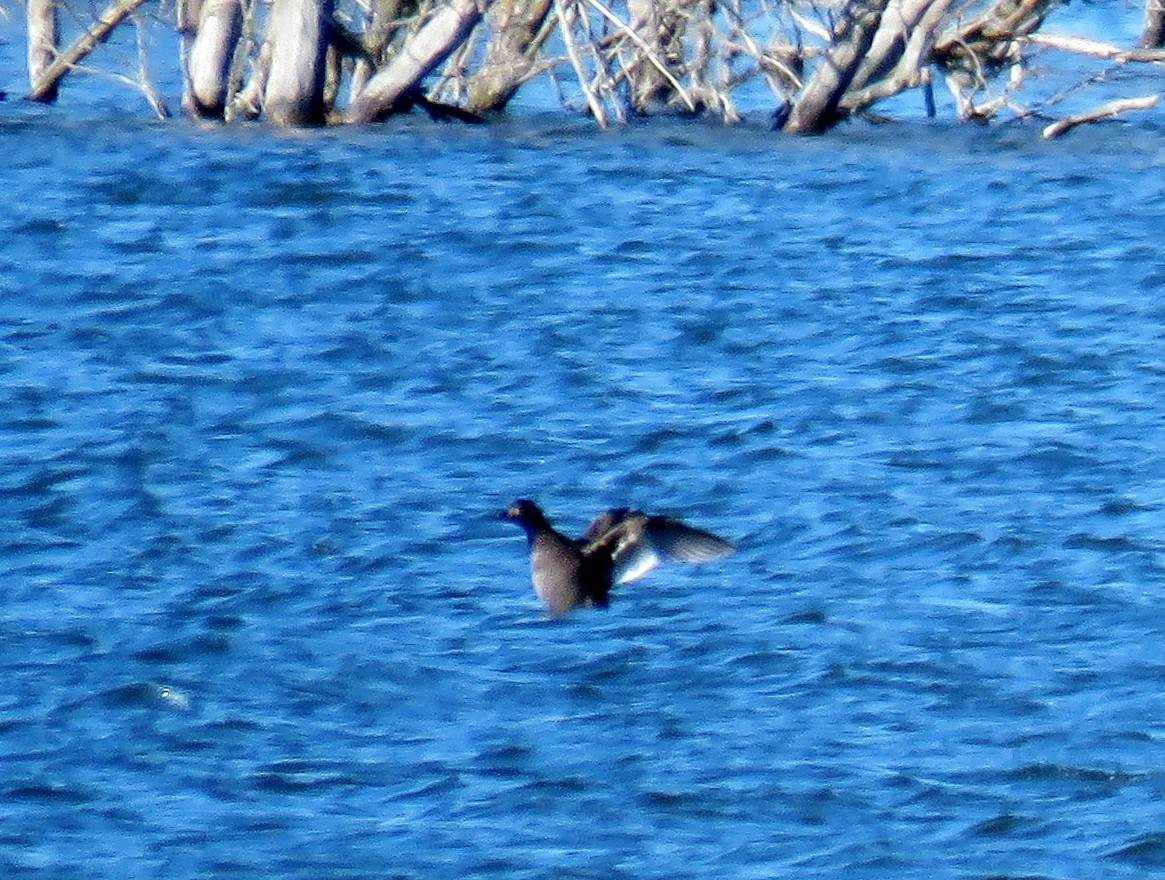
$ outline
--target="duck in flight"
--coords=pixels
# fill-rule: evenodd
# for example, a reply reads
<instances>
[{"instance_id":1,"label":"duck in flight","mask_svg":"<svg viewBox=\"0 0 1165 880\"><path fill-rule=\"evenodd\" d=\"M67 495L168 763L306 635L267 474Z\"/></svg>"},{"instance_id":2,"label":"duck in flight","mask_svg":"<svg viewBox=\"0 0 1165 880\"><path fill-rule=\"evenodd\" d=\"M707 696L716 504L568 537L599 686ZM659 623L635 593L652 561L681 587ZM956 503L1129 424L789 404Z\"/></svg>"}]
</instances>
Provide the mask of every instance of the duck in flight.
<instances>
[{"instance_id":1,"label":"duck in flight","mask_svg":"<svg viewBox=\"0 0 1165 880\"><path fill-rule=\"evenodd\" d=\"M552 615L560 616L579 606L607 607L612 585L636 580L665 560L698 563L714 560L734 552L734 546L724 539L666 516L652 515L627 508L617 508L601 512L580 537L573 540L554 529L540 508L530 499L518 499L502 513L503 517L522 526L528 539L533 589Z\"/></svg>"}]
</instances>

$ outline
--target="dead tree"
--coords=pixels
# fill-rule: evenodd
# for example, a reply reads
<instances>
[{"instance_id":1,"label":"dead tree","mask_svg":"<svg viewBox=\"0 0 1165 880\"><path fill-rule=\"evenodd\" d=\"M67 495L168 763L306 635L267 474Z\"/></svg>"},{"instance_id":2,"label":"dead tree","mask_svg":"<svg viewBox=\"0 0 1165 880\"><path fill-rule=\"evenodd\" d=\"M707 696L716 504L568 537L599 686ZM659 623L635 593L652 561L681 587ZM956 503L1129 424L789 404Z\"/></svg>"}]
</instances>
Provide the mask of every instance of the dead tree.
<instances>
[{"instance_id":1,"label":"dead tree","mask_svg":"<svg viewBox=\"0 0 1165 880\"><path fill-rule=\"evenodd\" d=\"M783 128L787 133L820 133L835 124L843 98L866 56L876 34L889 0L852 0L844 9L834 30L832 46L821 59L793 105Z\"/></svg>"},{"instance_id":2,"label":"dead tree","mask_svg":"<svg viewBox=\"0 0 1165 880\"><path fill-rule=\"evenodd\" d=\"M929 84L928 70L933 46L939 28L947 16L952 0L890 0L874 38L839 105L848 114L857 113L878 101L906 90Z\"/></svg>"},{"instance_id":3,"label":"dead tree","mask_svg":"<svg viewBox=\"0 0 1165 880\"><path fill-rule=\"evenodd\" d=\"M61 80L66 74L98 45L107 38L114 28L142 4L146 0L114 0L100 13L96 21L70 44L65 50L56 55L50 63L33 79L27 100L42 102L54 100Z\"/></svg>"},{"instance_id":4,"label":"dead tree","mask_svg":"<svg viewBox=\"0 0 1165 880\"><path fill-rule=\"evenodd\" d=\"M551 6L551 0L515 0L509 3L494 3L487 15L490 35L482 63L470 79L465 107L469 112L480 114L503 110L522 83L529 77L537 58L537 54L549 32L544 26Z\"/></svg>"},{"instance_id":5,"label":"dead tree","mask_svg":"<svg viewBox=\"0 0 1165 880\"><path fill-rule=\"evenodd\" d=\"M412 35L387 65L374 74L363 89L352 101L343 118L348 123L361 123L382 120L403 106L412 106L421 81L447 59L468 37L483 16L479 0L451 0L438 8L424 25Z\"/></svg>"},{"instance_id":6,"label":"dead tree","mask_svg":"<svg viewBox=\"0 0 1165 880\"><path fill-rule=\"evenodd\" d=\"M1154 49L1165 46L1165 2L1161 0L1145 0L1142 33L1138 45L1143 48Z\"/></svg>"},{"instance_id":7,"label":"dead tree","mask_svg":"<svg viewBox=\"0 0 1165 880\"><path fill-rule=\"evenodd\" d=\"M678 0L627 0L631 29L638 33L649 50L660 62L660 66L650 63L640 63L631 70L631 106L636 113L649 114L657 105L667 105L675 96L675 88L660 68L677 69L681 66L683 57L683 42L690 14Z\"/></svg>"},{"instance_id":8,"label":"dead tree","mask_svg":"<svg viewBox=\"0 0 1165 880\"><path fill-rule=\"evenodd\" d=\"M960 118L987 118L995 112L997 104L977 106L972 99L975 93L986 88L989 81L1005 67L1016 63L1021 57L1024 39L1036 31L1050 12L1062 4L1063 0L993 0L978 15L949 24L938 37L932 51L933 60L945 73L948 88L959 106Z\"/></svg>"},{"instance_id":9,"label":"dead tree","mask_svg":"<svg viewBox=\"0 0 1165 880\"><path fill-rule=\"evenodd\" d=\"M270 65L267 71L262 101L262 113L273 124L286 126L323 124L326 117L324 93L329 31L327 21L331 14L331 0L274 0L267 23L266 41L270 46Z\"/></svg>"},{"instance_id":10,"label":"dead tree","mask_svg":"<svg viewBox=\"0 0 1165 880\"><path fill-rule=\"evenodd\" d=\"M552 67L574 77L576 90L562 92L564 104L588 111L599 125L676 108L730 122L740 119L732 91L753 77L764 78L780 108L775 126L791 133L819 133L891 96L921 87L930 101L931 77L944 77L962 119L988 119L1004 108L1018 117L1034 114L1014 97L1032 47L1096 55L1115 63L1161 63L1165 52L1148 46L1165 38L1165 0L1146 0L1141 48L1122 48L1066 36L1036 34L1048 15L1065 0L605 0L177 0L184 110L194 118L264 118L276 126L374 122L419 106L435 118L479 122L481 113L502 110L525 81ZM92 25L59 52L58 0L27 0L30 99L53 101L61 79L129 16L140 30L139 0L111 0ZM1082 123L1153 105L1156 95L1110 102L1048 126L1049 137ZM157 108L164 106L149 82L143 40L139 39L140 69L137 84ZM425 79L440 72L435 86Z\"/></svg>"},{"instance_id":11,"label":"dead tree","mask_svg":"<svg viewBox=\"0 0 1165 880\"><path fill-rule=\"evenodd\" d=\"M59 37L58 8L56 0L28 0L27 9L28 42L27 57L29 84L34 89L56 56ZM54 79L35 99L44 103L53 103L58 95L58 80Z\"/></svg>"},{"instance_id":12,"label":"dead tree","mask_svg":"<svg viewBox=\"0 0 1165 880\"><path fill-rule=\"evenodd\" d=\"M241 0L204 0L200 4L192 38L189 42L182 107L191 117L213 119L222 118L226 108L232 63L242 29L243 11Z\"/></svg>"}]
</instances>

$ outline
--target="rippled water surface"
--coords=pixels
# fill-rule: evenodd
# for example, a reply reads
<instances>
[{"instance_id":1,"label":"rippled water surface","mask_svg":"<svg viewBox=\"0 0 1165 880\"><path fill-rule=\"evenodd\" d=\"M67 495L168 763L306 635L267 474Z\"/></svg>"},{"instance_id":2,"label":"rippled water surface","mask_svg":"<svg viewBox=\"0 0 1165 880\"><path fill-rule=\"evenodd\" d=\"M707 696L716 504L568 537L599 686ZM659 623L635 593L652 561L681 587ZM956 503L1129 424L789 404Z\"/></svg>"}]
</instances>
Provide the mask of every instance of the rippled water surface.
<instances>
[{"instance_id":1,"label":"rippled water surface","mask_svg":"<svg viewBox=\"0 0 1165 880\"><path fill-rule=\"evenodd\" d=\"M602 135L559 114L464 130L409 120L374 130L291 134L114 120L12 108L0 120L6 207L0 215L0 750L0 871L7 877L426 878L1137 877L1165 863L1165 632L1162 528L1165 524L1165 198L1158 133L1094 128L1048 146L1028 129L851 128L820 139L788 140L761 131L660 123ZM603 506L626 503L677 515L736 540L739 554L706 567L665 568L620 589L611 608L549 621L530 590L522 536L494 512L525 494L574 534Z\"/></svg>"}]
</instances>

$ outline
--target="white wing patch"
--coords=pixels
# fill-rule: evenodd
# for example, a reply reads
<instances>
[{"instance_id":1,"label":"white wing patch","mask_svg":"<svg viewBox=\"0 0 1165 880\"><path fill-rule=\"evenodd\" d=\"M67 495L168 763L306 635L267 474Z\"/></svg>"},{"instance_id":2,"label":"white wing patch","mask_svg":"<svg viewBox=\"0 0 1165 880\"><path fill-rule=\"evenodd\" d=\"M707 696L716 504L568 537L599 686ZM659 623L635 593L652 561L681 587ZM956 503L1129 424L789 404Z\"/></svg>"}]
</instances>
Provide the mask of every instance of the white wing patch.
<instances>
[{"instance_id":1,"label":"white wing patch","mask_svg":"<svg viewBox=\"0 0 1165 880\"><path fill-rule=\"evenodd\" d=\"M613 554L614 567L613 576L614 583L626 583L642 577L665 560L693 563L701 563L717 559L735 552L735 547L729 542L703 530L691 527L669 517L643 517L644 521L635 528L629 528L620 541Z\"/></svg>"},{"instance_id":2,"label":"white wing patch","mask_svg":"<svg viewBox=\"0 0 1165 880\"><path fill-rule=\"evenodd\" d=\"M618 584L631 582L645 575L660 564L661 558L654 545L644 537L639 540L630 542L616 555L613 573L613 581Z\"/></svg>"}]
</instances>

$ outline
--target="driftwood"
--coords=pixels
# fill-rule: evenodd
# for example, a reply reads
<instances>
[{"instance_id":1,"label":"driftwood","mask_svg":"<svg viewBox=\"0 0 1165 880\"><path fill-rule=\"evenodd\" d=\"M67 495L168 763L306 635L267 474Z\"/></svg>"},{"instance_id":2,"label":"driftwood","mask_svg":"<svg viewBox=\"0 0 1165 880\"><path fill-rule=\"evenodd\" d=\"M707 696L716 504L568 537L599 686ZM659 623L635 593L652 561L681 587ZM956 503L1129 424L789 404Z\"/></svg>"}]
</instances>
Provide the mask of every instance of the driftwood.
<instances>
[{"instance_id":1,"label":"driftwood","mask_svg":"<svg viewBox=\"0 0 1165 880\"><path fill-rule=\"evenodd\" d=\"M105 39L118 24L146 1L144 0L114 0L99 15L96 21L51 62L36 78L27 97L30 101L49 102L55 99L60 79Z\"/></svg>"},{"instance_id":2,"label":"driftwood","mask_svg":"<svg viewBox=\"0 0 1165 880\"><path fill-rule=\"evenodd\" d=\"M1158 102L1160 95L1151 95L1139 98L1115 100L1101 105L1092 109L1057 121L1045 127L1042 132L1042 136L1047 139L1058 137L1073 128L1079 125L1113 118L1119 114L1131 110L1141 110L1153 108Z\"/></svg>"},{"instance_id":3,"label":"driftwood","mask_svg":"<svg viewBox=\"0 0 1165 880\"><path fill-rule=\"evenodd\" d=\"M1165 50L1142 48L1125 49L1114 45L1076 36L1049 34L1032 34L1025 39L1027 43L1114 61L1118 63L1141 62L1151 63L1165 61Z\"/></svg>"}]
</instances>

